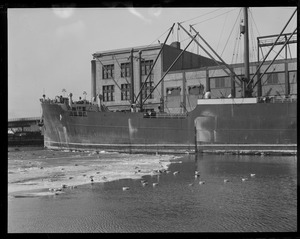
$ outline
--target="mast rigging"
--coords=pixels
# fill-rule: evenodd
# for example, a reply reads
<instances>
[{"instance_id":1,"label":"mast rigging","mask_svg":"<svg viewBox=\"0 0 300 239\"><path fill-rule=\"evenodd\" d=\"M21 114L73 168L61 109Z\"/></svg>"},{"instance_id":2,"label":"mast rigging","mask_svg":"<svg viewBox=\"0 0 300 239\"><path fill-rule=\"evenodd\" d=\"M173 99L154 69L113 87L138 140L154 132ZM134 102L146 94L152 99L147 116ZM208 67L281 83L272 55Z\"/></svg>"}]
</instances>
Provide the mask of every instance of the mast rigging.
<instances>
[{"instance_id":1,"label":"mast rigging","mask_svg":"<svg viewBox=\"0 0 300 239\"><path fill-rule=\"evenodd\" d=\"M161 82L167 74L178 60L181 56L186 50L192 42L196 37L198 35L195 35L185 48L185 49L181 51L181 52L174 61L164 74L160 80L150 92L150 94L144 99L143 104L145 103L145 102L150 96L157 87Z\"/></svg>"},{"instance_id":2,"label":"mast rigging","mask_svg":"<svg viewBox=\"0 0 300 239\"><path fill-rule=\"evenodd\" d=\"M220 56L217 55L217 54L200 35L199 32L197 32L190 24L191 29L196 33L196 37L198 35L200 38L214 53L224 65L232 74L240 80L241 80L232 70L223 60ZM201 48L204 52L210 56L210 57L217 65L221 67L222 65L214 59L214 57L203 47L201 45L194 37L194 40ZM180 23L178 23L181 28L191 37L191 34L184 28L183 27ZM230 77L231 76L222 66L222 70ZM236 83L240 86L241 86L240 82L236 81L236 79L234 79Z\"/></svg>"},{"instance_id":3,"label":"mast rigging","mask_svg":"<svg viewBox=\"0 0 300 239\"><path fill-rule=\"evenodd\" d=\"M263 60L258 67L256 71L250 80L247 85L247 87L251 84L255 76L256 76L263 64L266 60L272 50L277 43L278 40L283 33L286 28L290 22L297 10L297 8L293 13L291 17L290 17L288 21L278 36L272 46L269 50L267 54L265 56ZM254 87L257 83L253 86Z\"/></svg>"},{"instance_id":4,"label":"mast rigging","mask_svg":"<svg viewBox=\"0 0 300 239\"><path fill-rule=\"evenodd\" d=\"M148 78L149 78L154 67L164 47L170 35L173 30L175 23L174 23L171 28L161 48L153 64L152 65L150 70L143 84L140 88L140 90L136 97L135 101L133 102L136 102L142 91L144 87L147 82ZM142 110L142 106L143 104L140 105L140 106Z\"/></svg>"}]
</instances>

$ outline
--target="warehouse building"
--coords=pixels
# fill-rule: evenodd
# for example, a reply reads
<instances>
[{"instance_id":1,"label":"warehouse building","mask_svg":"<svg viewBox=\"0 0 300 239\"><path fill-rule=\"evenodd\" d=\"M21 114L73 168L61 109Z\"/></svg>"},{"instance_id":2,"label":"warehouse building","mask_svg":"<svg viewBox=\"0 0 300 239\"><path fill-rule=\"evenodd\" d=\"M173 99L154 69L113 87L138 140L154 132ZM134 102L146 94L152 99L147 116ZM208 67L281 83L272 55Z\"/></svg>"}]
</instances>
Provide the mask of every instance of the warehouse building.
<instances>
[{"instance_id":1,"label":"warehouse building","mask_svg":"<svg viewBox=\"0 0 300 239\"><path fill-rule=\"evenodd\" d=\"M242 97L242 90L240 86L236 84L236 77L226 74L223 66L208 58L186 51L183 52L174 65L172 65L174 61L183 50L180 47L180 42L174 42L169 45L157 44L153 45L116 50L97 52L93 54L94 59L91 61L92 85L91 89L93 98L100 94L102 103L111 111L129 111L132 105L136 106L137 111L142 103L144 110L152 109L156 111L159 110L170 113L184 113L191 110L196 107L197 99L202 98L206 91L211 91L211 98L234 97ZM289 97L296 98L297 92L297 59L285 59L275 61L265 74L259 84L255 85L253 96L262 97L267 96L269 97L274 96L284 98ZM244 64L234 64L229 67L241 78L244 74ZM250 79L256 71L259 63L250 63ZM265 62L259 71L263 73L270 62ZM258 76L254 76L255 83ZM153 87L157 88L152 92ZM160 85L156 86L160 81Z\"/></svg>"}]
</instances>

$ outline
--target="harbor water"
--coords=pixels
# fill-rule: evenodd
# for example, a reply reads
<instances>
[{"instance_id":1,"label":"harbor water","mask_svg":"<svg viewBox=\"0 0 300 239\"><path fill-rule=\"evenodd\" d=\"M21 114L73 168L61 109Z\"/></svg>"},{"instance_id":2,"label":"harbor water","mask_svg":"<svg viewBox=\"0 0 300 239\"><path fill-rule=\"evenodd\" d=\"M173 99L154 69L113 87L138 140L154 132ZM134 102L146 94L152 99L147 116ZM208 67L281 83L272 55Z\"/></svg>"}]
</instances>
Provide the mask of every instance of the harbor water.
<instances>
[{"instance_id":1,"label":"harbor water","mask_svg":"<svg viewBox=\"0 0 300 239\"><path fill-rule=\"evenodd\" d=\"M39 233L81 232L297 232L297 169L296 156L256 156L234 155L200 155L196 161L194 155L186 155L181 158L175 160L170 164L168 173L164 172L157 176L144 176L143 179L148 181L148 185L142 185L141 180L126 179L103 183L96 183L79 186L75 189L69 189L62 194L54 196L34 197L8 197L8 233L28 232ZM195 171L199 172L200 176L195 178ZM121 190L127 186L130 190Z\"/></svg>"}]
</instances>

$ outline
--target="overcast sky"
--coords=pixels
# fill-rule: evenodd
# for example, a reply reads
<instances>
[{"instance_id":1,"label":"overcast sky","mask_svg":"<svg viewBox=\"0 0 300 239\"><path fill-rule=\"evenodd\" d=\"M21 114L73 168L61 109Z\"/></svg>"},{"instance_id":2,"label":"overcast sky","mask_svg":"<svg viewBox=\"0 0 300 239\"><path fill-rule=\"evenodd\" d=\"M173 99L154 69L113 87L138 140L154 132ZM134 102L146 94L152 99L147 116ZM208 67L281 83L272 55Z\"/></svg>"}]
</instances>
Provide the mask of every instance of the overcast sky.
<instances>
[{"instance_id":1,"label":"overcast sky","mask_svg":"<svg viewBox=\"0 0 300 239\"><path fill-rule=\"evenodd\" d=\"M45 92L46 97L53 98L57 95L61 95L63 88L73 93L75 101L85 90L88 94L86 99L90 99L91 79L91 66L92 54L98 51L102 51L140 46L146 46L160 42L164 42L169 29L173 23L182 22L183 26L189 30L189 25L193 23L193 26L224 59L228 64L239 62L243 58L241 50L243 39L239 37L239 27L242 17L240 8L81 8L66 8L62 9L54 8L20 8L16 9L8 9L8 118L31 117L39 117L42 113L39 100ZM250 8L249 19L249 33L254 35L250 37L250 61L256 60L256 36L279 34L296 8L290 7L264 8ZM168 44L179 39L183 49L189 42L189 37L181 30L177 30L177 24L169 39ZM285 32L292 32L296 27L296 14ZM205 55L195 44L191 44L188 50ZM296 57L296 49L294 45L291 49L292 57Z\"/></svg>"}]
</instances>

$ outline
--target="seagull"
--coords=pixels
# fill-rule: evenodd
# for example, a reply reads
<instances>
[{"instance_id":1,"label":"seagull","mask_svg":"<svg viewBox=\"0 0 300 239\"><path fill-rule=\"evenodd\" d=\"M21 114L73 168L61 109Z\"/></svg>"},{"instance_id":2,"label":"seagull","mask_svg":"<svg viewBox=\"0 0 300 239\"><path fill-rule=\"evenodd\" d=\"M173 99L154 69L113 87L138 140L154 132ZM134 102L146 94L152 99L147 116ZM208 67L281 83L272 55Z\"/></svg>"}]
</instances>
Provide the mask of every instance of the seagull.
<instances>
[{"instance_id":1,"label":"seagull","mask_svg":"<svg viewBox=\"0 0 300 239\"><path fill-rule=\"evenodd\" d=\"M176 171L172 174L176 175L180 172L178 171Z\"/></svg>"},{"instance_id":2,"label":"seagull","mask_svg":"<svg viewBox=\"0 0 300 239\"><path fill-rule=\"evenodd\" d=\"M228 179L224 179L224 183L226 183L230 181Z\"/></svg>"},{"instance_id":3,"label":"seagull","mask_svg":"<svg viewBox=\"0 0 300 239\"><path fill-rule=\"evenodd\" d=\"M123 191L129 190L129 187L123 187L123 189L122 187Z\"/></svg>"},{"instance_id":4,"label":"seagull","mask_svg":"<svg viewBox=\"0 0 300 239\"><path fill-rule=\"evenodd\" d=\"M242 181L247 181L249 179L247 178L242 178Z\"/></svg>"},{"instance_id":5,"label":"seagull","mask_svg":"<svg viewBox=\"0 0 300 239\"><path fill-rule=\"evenodd\" d=\"M142 185L144 186L148 185L148 182L143 182Z\"/></svg>"},{"instance_id":6,"label":"seagull","mask_svg":"<svg viewBox=\"0 0 300 239\"><path fill-rule=\"evenodd\" d=\"M250 174L251 177L254 177L256 175L254 174Z\"/></svg>"},{"instance_id":7,"label":"seagull","mask_svg":"<svg viewBox=\"0 0 300 239\"><path fill-rule=\"evenodd\" d=\"M201 176L199 174L195 174L195 178L197 178Z\"/></svg>"},{"instance_id":8,"label":"seagull","mask_svg":"<svg viewBox=\"0 0 300 239\"><path fill-rule=\"evenodd\" d=\"M199 183L200 185L205 184L205 181L199 181Z\"/></svg>"},{"instance_id":9,"label":"seagull","mask_svg":"<svg viewBox=\"0 0 300 239\"><path fill-rule=\"evenodd\" d=\"M157 183L153 183L153 187L157 186L159 184Z\"/></svg>"},{"instance_id":10,"label":"seagull","mask_svg":"<svg viewBox=\"0 0 300 239\"><path fill-rule=\"evenodd\" d=\"M189 184L187 185L189 186L193 186L195 184L191 183Z\"/></svg>"}]
</instances>

